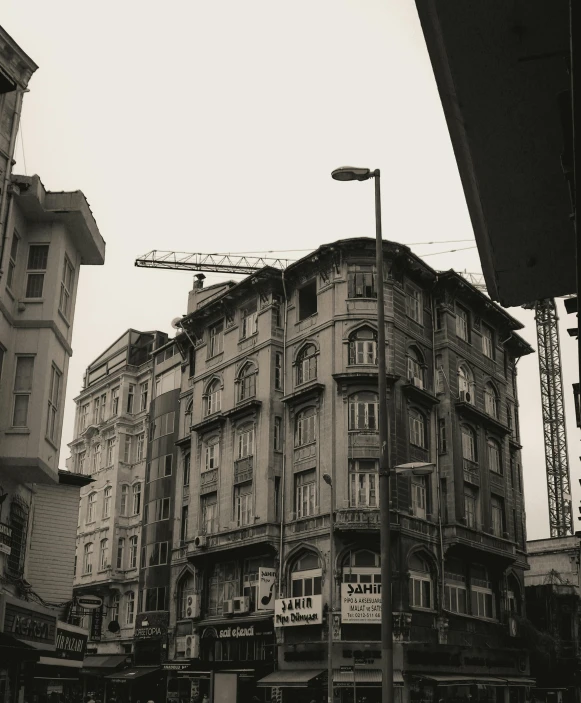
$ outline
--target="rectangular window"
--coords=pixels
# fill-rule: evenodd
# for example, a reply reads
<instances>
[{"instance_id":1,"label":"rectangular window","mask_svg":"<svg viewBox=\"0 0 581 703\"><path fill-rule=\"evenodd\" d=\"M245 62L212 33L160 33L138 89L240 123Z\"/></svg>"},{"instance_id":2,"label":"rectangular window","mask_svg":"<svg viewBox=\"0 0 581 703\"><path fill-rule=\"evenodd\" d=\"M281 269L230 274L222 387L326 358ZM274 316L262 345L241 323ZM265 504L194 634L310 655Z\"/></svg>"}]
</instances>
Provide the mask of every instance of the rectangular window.
<instances>
[{"instance_id":1,"label":"rectangular window","mask_svg":"<svg viewBox=\"0 0 581 703\"><path fill-rule=\"evenodd\" d=\"M282 390L283 386L282 371L282 352L275 352L275 389Z\"/></svg>"},{"instance_id":2,"label":"rectangular window","mask_svg":"<svg viewBox=\"0 0 581 703\"><path fill-rule=\"evenodd\" d=\"M126 594L126 624L129 625L133 624L134 620L135 608L135 594L131 591Z\"/></svg>"},{"instance_id":3,"label":"rectangular window","mask_svg":"<svg viewBox=\"0 0 581 703\"><path fill-rule=\"evenodd\" d=\"M217 510L218 506L217 501L217 493L203 495L200 500L201 505L200 515L201 513L201 530L203 534L214 534L217 530L217 519L218 515Z\"/></svg>"},{"instance_id":4,"label":"rectangular window","mask_svg":"<svg viewBox=\"0 0 581 703\"><path fill-rule=\"evenodd\" d=\"M121 486L121 497L120 512L121 516L127 516L128 501L129 489L128 485L125 484Z\"/></svg>"},{"instance_id":5,"label":"rectangular window","mask_svg":"<svg viewBox=\"0 0 581 703\"><path fill-rule=\"evenodd\" d=\"M82 432L87 428L89 421L90 404L87 403L82 406L81 405L80 414L79 427L79 431Z\"/></svg>"},{"instance_id":6,"label":"rectangular window","mask_svg":"<svg viewBox=\"0 0 581 703\"><path fill-rule=\"evenodd\" d=\"M108 564L108 539L101 540L100 547L99 570L102 571L107 569L109 565Z\"/></svg>"},{"instance_id":7,"label":"rectangular window","mask_svg":"<svg viewBox=\"0 0 581 703\"><path fill-rule=\"evenodd\" d=\"M149 383L150 382L146 381L140 384L140 410L142 411L147 410L148 406Z\"/></svg>"},{"instance_id":8,"label":"rectangular window","mask_svg":"<svg viewBox=\"0 0 581 703\"><path fill-rule=\"evenodd\" d=\"M297 293L298 297L298 320L300 321L309 317L317 313L317 297L316 280L313 281L299 289Z\"/></svg>"},{"instance_id":9,"label":"rectangular window","mask_svg":"<svg viewBox=\"0 0 581 703\"><path fill-rule=\"evenodd\" d=\"M274 325L279 328L283 327L284 317L284 302L282 296L273 293L273 317Z\"/></svg>"},{"instance_id":10,"label":"rectangular window","mask_svg":"<svg viewBox=\"0 0 581 703\"><path fill-rule=\"evenodd\" d=\"M116 567L119 571L123 569L124 556L125 540L124 538L119 538L118 541L117 550Z\"/></svg>"},{"instance_id":11,"label":"rectangular window","mask_svg":"<svg viewBox=\"0 0 581 703\"><path fill-rule=\"evenodd\" d=\"M456 305L456 333L459 338L469 343L469 314L463 307Z\"/></svg>"},{"instance_id":12,"label":"rectangular window","mask_svg":"<svg viewBox=\"0 0 581 703\"><path fill-rule=\"evenodd\" d=\"M409 579L410 599L410 606L415 608L430 609L432 606L431 592L432 588L431 580L428 574L424 575L412 572Z\"/></svg>"},{"instance_id":13,"label":"rectangular window","mask_svg":"<svg viewBox=\"0 0 581 703\"><path fill-rule=\"evenodd\" d=\"M378 508L378 498L377 494L378 486L378 461L374 459L358 459L349 461L349 499L350 507L374 508Z\"/></svg>"},{"instance_id":14,"label":"rectangular window","mask_svg":"<svg viewBox=\"0 0 581 703\"><path fill-rule=\"evenodd\" d=\"M422 292L414 286L406 283L405 290L406 315L419 324L422 324L423 320L422 307L423 309L422 296Z\"/></svg>"},{"instance_id":15,"label":"rectangular window","mask_svg":"<svg viewBox=\"0 0 581 703\"><path fill-rule=\"evenodd\" d=\"M371 266L360 265L355 267L356 270L348 272L348 298L377 298L375 267Z\"/></svg>"},{"instance_id":16,"label":"rectangular window","mask_svg":"<svg viewBox=\"0 0 581 703\"><path fill-rule=\"evenodd\" d=\"M241 328L242 326L241 336L243 339L251 336L258 332L258 314L256 304L253 304L243 309L242 314Z\"/></svg>"},{"instance_id":17,"label":"rectangular window","mask_svg":"<svg viewBox=\"0 0 581 703\"><path fill-rule=\"evenodd\" d=\"M124 449L123 460L125 464L131 463L131 455L132 441L133 439L131 435L126 434L124 437Z\"/></svg>"},{"instance_id":18,"label":"rectangular window","mask_svg":"<svg viewBox=\"0 0 581 703\"><path fill-rule=\"evenodd\" d=\"M300 597L316 595L320 595L322 591L322 570L320 569L311 569L300 572L293 572L291 578L291 593L292 597Z\"/></svg>"},{"instance_id":19,"label":"rectangular window","mask_svg":"<svg viewBox=\"0 0 581 703\"><path fill-rule=\"evenodd\" d=\"M14 386L14 400L12 424L13 427L27 427L29 405L32 389L32 384L34 365L34 356L17 356Z\"/></svg>"},{"instance_id":20,"label":"rectangular window","mask_svg":"<svg viewBox=\"0 0 581 703\"><path fill-rule=\"evenodd\" d=\"M438 445L439 453L447 453L447 444L446 423L445 419L438 419Z\"/></svg>"},{"instance_id":21,"label":"rectangular window","mask_svg":"<svg viewBox=\"0 0 581 703\"><path fill-rule=\"evenodd\" d=\"M26 298L42 298L43 292L44 277L46 273L49 245L30 245L29 252L27 270L27 277Z\"/></svg>"},{"instance_id":22,"label":"rectangular window","mask_svg":"<svg viewBox=\"0 0 581 703\"><path fill-rule=\"evenodd\" d=\"M77 473L84 474L86 469L85 464L86 455L86 451L81 451L77 456Z\"/></svg>"},{"instance_id":23,"label":"rectangular window","mask_svg":"<svg viewBox=\"0 0 581 703\"><path fill-rule=\"evenodd\" d=\"M427 512L427 481L426 477L418 476L413 476L411 480L412 502L412 506L413 514L417 517L425 519Z\"/></svg>"},{"instance_id":24,"label":"rectangular window","mask_svg":"<svg viewBox=\"0 0 581 703\"><path fill-rule=\"evenodd\" d=\"M145 506L146 516L143 521L149 524L169 519L170 515L170 497L166 498L162 498L151 501Z\"/></svg>"},{"instance_id":25,"label":"rectangular window","mask_svg":"<svg viewBox=\"0 0 581 703\"><path fill-rule=\"evenodd\" d=\"M101 470L101 443L94 444L93 453L93 460L92 469L91 473L95 473Z\"/></svg>"},{"instance_id":26,"label":"rectangular window","mask_svg":"<svg viewBox=\"0 0 581 703\"><path fill-rule=\"evenodd\" d=\"M149 588L145 590L145 611L151 611L166 610L166 587L159 587L157 588Z\"/></svg>"},{"instance_id":27,"label":"rectangular window","mask_svg":"<svg viewBox=\"0 0 581 703\"><path fill-rule=\"evenodd\" d=\"M212 442L205 445L204 458L204 467L206 471L214 469L219 467L219 459L220 449L218 441L213 440Z\"/></svg>"},{"instance_id":28,"label":"rectangular window","mask_svg":"<svg viewBox=\"0 0 581 703\"><path fill-rule=\"evenodd\" d=\"M234 497L235 509L235 519L238 527L241 527L249 525L253 523L252 483L250 482L235 487Z\"/></svg>"},{"instance_id":29,"label":"rectangular window","mask_svg":"<svg viewBox=\"0 0 581 703\"><path fill-rule=\"evenodd\" d=\"M57 443L58 427L58 414L60 403L61 383L62 373L53 365L51 368L47 416L46 435L53 443Z\"/></svg>"},{"instance_id":30,"label":"rectangular window","mask_svg":"<svg viewBox=\"0 0 581 703\"><path fill-rule=\"evenodd\" d=\"M189 452L184 455L184 461L183 484L184 487L189 487L190 479L190 473L191 455Z\"/></svg>"},{"instance_id":31,"label":"rectangular window","mask_svg":"<svg viewBox=\"0 0 581 703\"><path fill-rule=\"evenodd\" d=\"M349 408L350 413L349 418L349 430L362 430L377 431L378 403L374 401L370 402L355 400L351 400Z\"/></svg>"},{"instance_id":32,"label":"rectangular window","mask_svg":"<svg viewBox=\"0 0 581 703\"><path fill-rule=\"evenodd\" d=\"M482 328L482 350L484 355L491 359L494 359L494 334L493 330L489 327L483 323Z\"/></svg>"},{"instance_id":33,"label":"rectangular window","mask_svg":"<svg viewBox=\"0 0 581 703\"><path fill-rule=\"evenodd\" d=\"M14 230L12 241L8 267L7 278L7 287L11 289L13 288L14 280L14 274L16 269L18 249L19 243L19 238L18 234Z\"/></svg>"},{"instance_id":34,"label":"rectangular window","mask_svg":"<svg viewBox=\"0 0 581 703\"><path fill-rule=\"evenodd\" d=\"M67 256L65 254L61 283L59 306L59 310L65 318L68 318L71 308L71 303L74 279L74 269Z\"/></svg>"},{"instance_id":35,"label":"rectangular window","mask_svg":"<svg viewBox=\"0 0 581 703\"><path fill-rule=\"evenodd\" d=\"M464 488L464 506L466 522L467 526L473 529L479 529L478 520L478 489L465 485Z\"/></svg>"},{"instance_id":36,"label":"rectangular window","mask_svg":"<svg viewBox=\"0 0 581 703\"><path fill-rule=\"evenodd\" d=\"M136 435L136 462L142 461L145 457L145 433L142 432Z\"/></svg>"},{"instance_id":37,"label":"rectangular window","mask_svg":"<svg viewBox=\"0 0 581 703\"><path fill-rule=\"evenodd\" d=\"M140 514L141 510L141 483L133 484L133 497L132 514L136 515Z\"/></svg>"},{"instance_id":38,"label":"rectangular window","mask_svg":"<svg viewBox=\"0 0 581 703\"><path fill-rule=\"evenodd\" d=\"M239 459L248 457L253 456L254 434L254 428L244 431L240 432L238 438L238 457Z\"/></svg>"},{"instance_id":39,"label":"rectangular window","mask_svg":"<svg viewBox=\"0 0 581 703\"><path fill-rule=\"evenodd\" d=\"M471 590L471 607L473 616L488 619L494 619L494 602L492 590L473 587L472 585Z\"/></svg>"},{"instance_id":40,"label":"rectangular window","mask_svg":"<svg viewBox=\"0 0 581 703\"><path fill-rule=\"evenodd\" d=\"M209 342L208 347L209 357L213 357L222 352L223 350L223 331L224 327L222 322L209 328Z\"/></svg>"},{"instance_id":41,"label":"rectangular window","mask_svg":"<svg viewBox=\"0 0 581 703\"><path fill-rule=\"evenodd\" d=\"M295 507L297 519L304 518L315 514L316 508L316 474L315 469L295 474Z\"/></svg>"},{"instance_id":42,"label":"rectangular window","mask_svg":"<svg viewBox=\"0 0 581 703\"><path fill-rule=\"evenodd\" d=\"M107 439L106 450L106 467L111 466L113 463L114 452L115 442L116 442L115 438Z\"/></svg>"},{"instance_id":43,"label":"rectangular window","mask_svg":"<svg viewBox=\"0 0 581 703\"><path fill-rule=\"evenodd\" d=\"M180 532L180 539L183 544L186 541L188 532L188 519L189 507L186 505L182 507L181 521Z\"/></svg>"},{"instance_id":44,"label":"rectangular window","mask_svg":"<svg viewBox=\"0 0 581 703\"><path fill-rule=\"evenodd\" d=\"M274 420L274 451L282 451L282 418L275 415Z\"/></svg>"},{"instance_id":45,"label":"rectangular window","mask_svg":"<svg viewBox=\"0 0 581 703\"><path fill-rule=\"evenodd\" d=\"M152 440L157 439L160 437L165 436L174 432L175 412L170 412L156 418L152 423L150 432Z\"/></svg>"},{"instance_id":46,"label":"rectangular window","mask_svg":"<svg viewBox=\"0 0 581 703\"><path fill-rule=\"evenodd\" d=\"M129 540L130 549L129 552L129 569L133 569L137 568L138 541L138 536L132 536Z\"/></svg>"},{"instance_id":47,"label":"rectangular window","mask_svg":"<svg viewBox=\"0 0 581 703\"><path fill-rule=\"evenodd\" d=\"M112 411L112 417L118 416L119 406L119 395L120 391L119 387L112 389L111 405Z\"/></svg>"},{"instance_id":48,"label":"rectangular window","mask_svg":"<svg viewBox=\"0 0 581 703\"><path fill-rule=\"evenodd\" d=\"M491 519L492 533L498 537L502 537L504 530L504 503L503 499L497 496L491 496Z\"/></svg>"},{"instance_id":49,"label":"rectangular window","mask_svg":"<svg viewBox=\"0 0 581 703\"><path fill-rule=\"evenodd\" d=\"M127 405L127 411L126 409L127 414L132 414L134 406L135 388L135 384L129 384L128 388Z\"/></svg>"},{"instance_id":50,"label":"rectangular window","mask_svg":"<svg viewBox=\"0 0 581 703\"><path fill-rule=\"evenodd\" d=\"M445 608L451 612L463 614L467 614L467 593L466 586L464 585L453 583L446 583L445 588Z\"/></svg>"},{"instance_id":51,"label":"rectangular window","mask_svg":"<svg viewBox=\"0 0 581 703\"><path fill-rule=\"evenodd\" d=\"M152 567L166 564L168 555L168 542L157 542L147 546L146 553L146 564L142 564L142 568L146 565Z\"/></svg>"}]
</instances>

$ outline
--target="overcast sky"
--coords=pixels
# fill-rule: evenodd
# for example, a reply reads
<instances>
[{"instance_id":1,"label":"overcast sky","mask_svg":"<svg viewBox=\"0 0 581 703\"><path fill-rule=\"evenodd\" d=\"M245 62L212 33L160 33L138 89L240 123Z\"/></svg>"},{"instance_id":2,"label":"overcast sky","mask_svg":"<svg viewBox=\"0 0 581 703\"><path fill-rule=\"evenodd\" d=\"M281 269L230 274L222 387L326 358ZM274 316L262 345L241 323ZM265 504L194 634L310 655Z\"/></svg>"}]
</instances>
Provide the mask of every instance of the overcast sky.
<instances>
[{"instance_id":1,"label":"overcast sky","mask_svg":"<svg viewBox=\"0 0 581 703\"><path fill-rule=\"evenodd\" d=\"M292 249L309 250L334 239L374 235L373 186L368 183L343 184L331 181L330 170L345 163L381 169L384 237L409 245L434 268L480 271L479 258L433 74L413 0L212 0L171 0L161 3L62 0L2 1L2 26L40 67L29 84L16 156L18 173L39 174L47 190L82 190L88 199L107 247L105 267L83 267L78 294L66 402L61 461L63 468L73 430L74 404L86 365L129 327L172 332L169 321L185 312L192 275L184 272L135 269L134 258L153 249L204 252L257 252ZM537 355L519 362L520 411L529 539L548 537L548 515ZM563 317L561 334L575 520L579 498L579 455L571 385L577 378L575 344L565 332L574 322L559 302ZM510 312L527 325L522 335L536 348L533 314L519 308ZM296 259L307 251L289 251L284 256ZM208 274L208 284L221 279L217 274Z\"/></svg>"}]
</instances>

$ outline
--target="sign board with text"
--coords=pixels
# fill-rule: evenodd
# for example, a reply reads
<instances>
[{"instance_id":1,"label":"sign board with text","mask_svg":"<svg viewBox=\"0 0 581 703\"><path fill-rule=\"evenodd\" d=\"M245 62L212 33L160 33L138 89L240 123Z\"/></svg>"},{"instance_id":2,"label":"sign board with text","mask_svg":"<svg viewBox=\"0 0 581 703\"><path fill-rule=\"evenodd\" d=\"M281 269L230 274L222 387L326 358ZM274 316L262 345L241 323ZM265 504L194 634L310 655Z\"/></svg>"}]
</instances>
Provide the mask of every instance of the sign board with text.
<instances>
[{"instance_id":1,"label":"sign board with text","mask_svg":"<svg viewBox=\"0 0 581 703\"><path fill-rule=\"evenodd\" d=\"M11 553L11 548L12 530L10 526L0 522L0 553L3 553L9 556Z\"/></svg>"},{"instance_id":2,"label":"sign board with text","mask_svg":"<svg viewBox=\"0 0 581 703\"><path fill-rule=\"evenodd\" d=\"M357 584L341 583L341 620L344 624L367 623L375 623L379 624L381 621L381 584Z\"/></svg>"},{"instance_id":3,"label":"sign board with text","mask_svg":"<svg viewBox=\"0 0 581 703\"><path fill-rule=\"evenodd\" d=\"M283 598L275 600L275 616L274 620L275 627L280 627L304 625L318 625L322 624L322 595L313 595L309 596L292 598Z\"/></svg>"},{"instance_id":4,"label":"sign board with text","mask_svg":"<svg viewBox=\"0 0 581 703\"><path fill-rule=\"evenodd\" d=\"M3 622L0 623L0 630L28 644L44 649L55 651L55 641L57 617L46 609L12 597L4 594L0 599L0 613L4 612Z\"/></svg>"},{"instance_id":5,"label":"sign board with text","mask_svg":"<svg viewBox=\"0 0 581 703\"><path fill-rule=\"evenodd\" d=\"M256 609L260 611L265 610L273 610L275 598L276 568L259 567L259 577L257 598L256 605Z\"/></svg>"}]
</instances>

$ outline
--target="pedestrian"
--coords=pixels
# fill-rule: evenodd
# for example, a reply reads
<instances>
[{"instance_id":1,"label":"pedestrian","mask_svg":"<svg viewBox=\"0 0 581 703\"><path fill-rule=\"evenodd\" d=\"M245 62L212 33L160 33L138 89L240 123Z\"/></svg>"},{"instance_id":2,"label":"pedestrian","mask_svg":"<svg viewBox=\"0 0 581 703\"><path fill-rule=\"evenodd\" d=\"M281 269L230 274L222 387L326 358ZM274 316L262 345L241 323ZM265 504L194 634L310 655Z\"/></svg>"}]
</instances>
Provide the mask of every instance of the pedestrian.
<instances>
[{"instance_id":1,"label":"pedestrian","mask_svg":"<svg viewBox=\"0 0 581 703\"><path fill-rule=\"evenodd\" d=\"M202 700L202 703L209 703L209 698L207 694L204 694L204 696Z\"/></svg>"},{"instance_id":2,"label":"pedestrian","mask_svg":"<svg viewBox=\"0 0 581 703\"><path fill-rule=\"evenodd\" d=\"M87 695L84 699L84 703L96 703L91 695Z\"/></svg>"}]
</instances>

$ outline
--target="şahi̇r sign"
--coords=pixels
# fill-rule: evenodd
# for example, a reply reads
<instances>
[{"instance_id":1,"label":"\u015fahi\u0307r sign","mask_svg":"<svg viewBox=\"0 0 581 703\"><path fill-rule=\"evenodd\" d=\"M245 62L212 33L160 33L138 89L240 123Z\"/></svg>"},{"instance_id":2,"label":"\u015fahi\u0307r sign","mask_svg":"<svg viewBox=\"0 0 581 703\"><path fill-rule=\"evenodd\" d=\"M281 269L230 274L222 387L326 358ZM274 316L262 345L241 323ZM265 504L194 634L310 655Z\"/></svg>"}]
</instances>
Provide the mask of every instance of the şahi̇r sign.
<instances>
[{"instance_id":1,"label":"\u015fahi\u0307r sign","mask_svg":"<svg viewBox=\"0 0 581 703\"><path fill-rule=\"evenodd\" d=\"M275 617L274 621L275 627L322 624L322 595L313 595L304 597L276 599L275 604Z\"/></svg>"},{"instance_id":2,"label":"\u015fahi\u0307r sign","mask_svg":"<svg viewBox=\"0 0 581 703\"><path fill-rule=\"evenodd\" d=\"M341 583L341 617L342 623L381 623L381 584L357 584Z\"/></svg>"}]
</instances>

